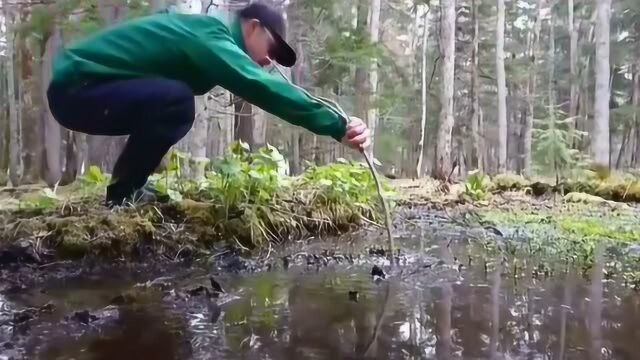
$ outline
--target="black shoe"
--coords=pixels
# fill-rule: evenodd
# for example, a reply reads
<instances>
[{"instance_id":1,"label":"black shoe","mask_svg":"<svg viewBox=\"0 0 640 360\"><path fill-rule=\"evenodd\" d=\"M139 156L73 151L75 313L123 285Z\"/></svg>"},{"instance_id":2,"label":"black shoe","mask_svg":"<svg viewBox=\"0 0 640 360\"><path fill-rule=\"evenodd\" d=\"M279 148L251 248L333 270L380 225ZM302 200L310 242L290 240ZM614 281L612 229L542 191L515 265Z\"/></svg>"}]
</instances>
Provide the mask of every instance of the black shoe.
<instances>
[{"instance_id":1,"label":"black shoe","mask_svg":"<svg viewBox=\"0 0 640 360\"><path fill-rule=\"evenodd\" d=\"M105 205L110 208L117 206L134 205L138 205L152 203L165 203L170 201L170 197L168 195L164 194L149 186L145 186L134 191L131 194L123 196L118 196L108 193Z\"/></svg>"}]
</instances>

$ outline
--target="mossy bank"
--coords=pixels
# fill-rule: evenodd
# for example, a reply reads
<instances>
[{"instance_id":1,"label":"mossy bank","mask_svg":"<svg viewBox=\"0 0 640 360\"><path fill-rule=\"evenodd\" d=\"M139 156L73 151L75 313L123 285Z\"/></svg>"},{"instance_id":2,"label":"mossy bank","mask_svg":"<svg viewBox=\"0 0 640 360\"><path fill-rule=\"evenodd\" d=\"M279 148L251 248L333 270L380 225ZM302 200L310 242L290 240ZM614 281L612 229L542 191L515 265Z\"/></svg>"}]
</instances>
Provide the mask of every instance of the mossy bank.
<instances>
[{"instance_id":1,"label":"mossy bank","mask_svg":"<svg viewBox=\"0 0 640 360\"><path fill-rule=\"evenodd\" d=\"M149 251L173 258L207 253L216 244L224 243L248 250L272 243L314 236L344 233L365 225L376 226L385 220L373 177L364 164L344 161L324 166L309 166L301 176L291 177L283 173L282 157L275 148L266 147L254 153L237 143L223 159L202 164L202 176L186 178L184 174L185 164L191 161L174 152L168 168L162 173L154 175L149 184L170 198L166 203L141 204L112 209L105 208L102 203L102 195L109 178L92 167L80 181L65 188L33 190L4 199L5 210L0 211L0 235L5 261L43 261L55 259L75 259L91 256L102 258L136 257ZM385 182L385 189L391 189Z\"/></svg>"}]
</instances>

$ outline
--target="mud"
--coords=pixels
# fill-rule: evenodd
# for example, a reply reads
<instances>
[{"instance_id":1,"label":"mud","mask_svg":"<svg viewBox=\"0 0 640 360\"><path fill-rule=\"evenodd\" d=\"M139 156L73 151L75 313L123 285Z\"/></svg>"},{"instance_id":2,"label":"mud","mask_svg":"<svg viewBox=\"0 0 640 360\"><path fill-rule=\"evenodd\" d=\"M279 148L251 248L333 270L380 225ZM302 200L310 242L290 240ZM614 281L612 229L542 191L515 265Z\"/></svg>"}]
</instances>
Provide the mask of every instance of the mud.
<instances>
[{"instance_id":1,"label":"mud","mask_svg":"<svg viewBox=\"0 0 640 360\"><path fill-rule=\"evenodd\" d=\"M640 294L619 282L604 279L606 258L596 255L595 270L584 274L574 269L548 271L537 266L545 261L523 261L515 270L507 260L478 250L474 240L522 241L519 235L503 227L470 227L447 212L414 208L401 213L395 225L396 243L399 249L393 264L387 261L383 229L375 228L337 238L311 238L278 247L268 247L254 254L243 254L229 247L219 248L201 262L183 258L114 263L64 263L4 269L0 283L0 359L364 359L515 359L635 359L640 336Z\"/></svg>"}]
</instances>

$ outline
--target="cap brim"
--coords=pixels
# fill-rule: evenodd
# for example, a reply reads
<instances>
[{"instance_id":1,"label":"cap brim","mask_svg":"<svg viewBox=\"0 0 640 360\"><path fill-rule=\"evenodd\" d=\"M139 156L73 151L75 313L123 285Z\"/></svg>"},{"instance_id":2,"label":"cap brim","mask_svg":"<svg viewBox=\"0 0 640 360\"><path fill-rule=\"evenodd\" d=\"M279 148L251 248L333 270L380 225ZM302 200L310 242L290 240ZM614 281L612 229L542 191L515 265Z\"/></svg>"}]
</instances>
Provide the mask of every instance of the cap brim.
<instances>
[{"instance_id":1,"label":"cap brim","mask_svg":"<svg viewBox=\"0 0 640 360\"><path fill-rule=\"evenodd\" d=\"M280 37L277 33L273 32L273 35L277 43L271 54L272 58L281 65L285 67L293 67L297 60L297 56L296 52L292 49L286 41Z\"/></svg>"}]
</instances>

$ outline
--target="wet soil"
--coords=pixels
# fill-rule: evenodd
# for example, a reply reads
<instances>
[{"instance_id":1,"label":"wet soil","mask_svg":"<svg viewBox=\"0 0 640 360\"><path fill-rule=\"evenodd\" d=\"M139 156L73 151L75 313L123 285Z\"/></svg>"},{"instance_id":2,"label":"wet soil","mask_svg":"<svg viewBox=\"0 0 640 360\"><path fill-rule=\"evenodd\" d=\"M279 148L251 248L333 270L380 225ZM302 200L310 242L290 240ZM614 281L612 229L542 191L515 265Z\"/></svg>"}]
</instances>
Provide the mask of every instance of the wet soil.
<instances>
[{"instance_id":1,"label":"wet soil","mask_svg":"<svg viewBox=\"0 0 640 360\"><path fill-rule=\"evenodd\" d=\"M338 238L311 239L268 248L248 258L227 247L215 250L209 258L197 262L186 259L94 264L64 263L4 269L0 283L0 359L332 359L636 359L640 342L640 294L618 282L603 279L604 258L597 255L594 270L585 274L571 270L549 274L535 271L537 261L515 271L501 258L492 259L472 244L479 238L509 241L508 229L473 227L452 219L450 212L416 207L401 214L395 229L398 252L395 264L389 264L385 252L385 236L382 229L366 230Z\"/></svg>"}]
</instances>

